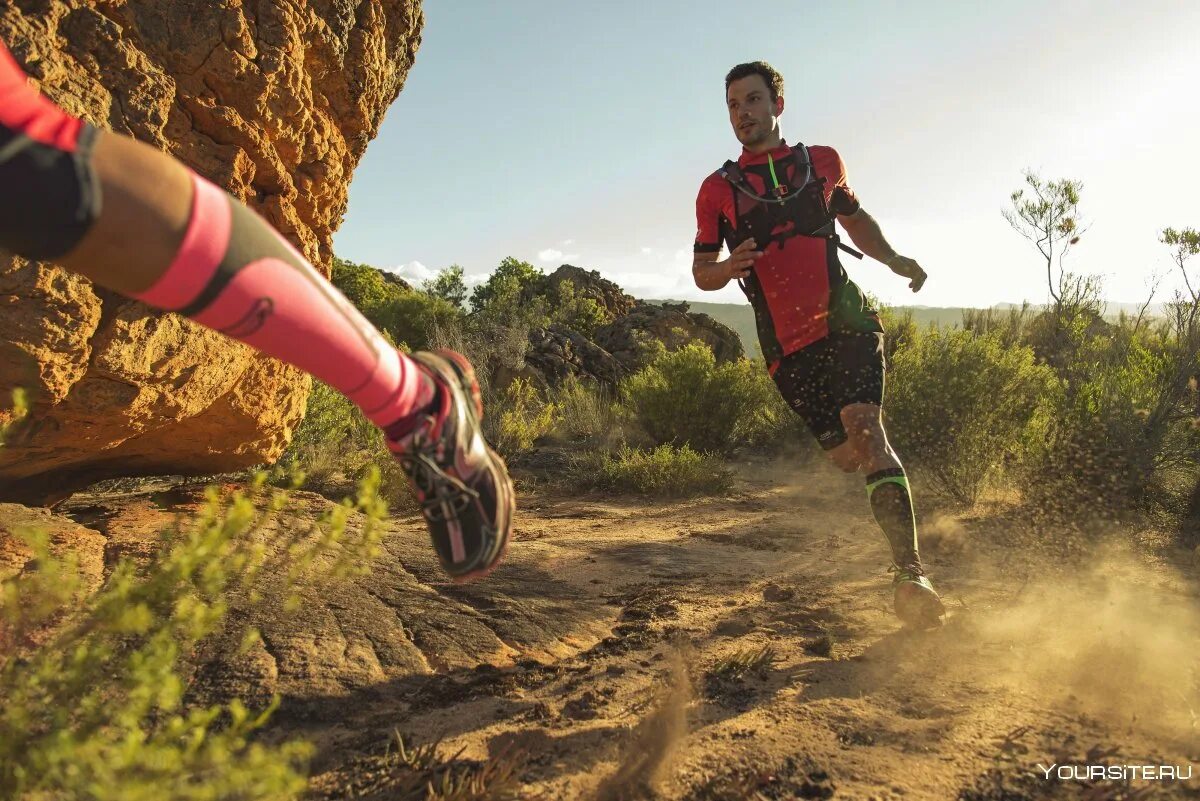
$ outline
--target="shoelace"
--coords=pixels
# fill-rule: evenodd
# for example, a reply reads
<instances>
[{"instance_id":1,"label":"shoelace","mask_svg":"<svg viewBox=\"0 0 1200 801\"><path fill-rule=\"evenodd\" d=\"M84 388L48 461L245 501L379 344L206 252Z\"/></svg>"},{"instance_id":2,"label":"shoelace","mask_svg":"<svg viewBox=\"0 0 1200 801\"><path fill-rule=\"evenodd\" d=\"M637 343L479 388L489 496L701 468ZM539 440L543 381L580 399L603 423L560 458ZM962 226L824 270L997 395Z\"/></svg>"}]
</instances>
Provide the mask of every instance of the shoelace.
<instances>
[{"instance_id":1,"label":"shoelace","mask_svg":"<svg viewBox=\"0 0 1200 801\"><path fill-rule=\"evenodd\" d=\"M902 581L916 581L925 575L923 569L918 566L902 566L892 563L889 567L887 572L894 574L893 581L897 582Z\"/></svg>"},{"instance_id":2,"label":"shoelace","mask_svg":"<svg viewBox=\"0 0 1200 801\"><path fill-rule=\"evenodd\" d=\"M478 499L479 494L460 480L446 473L435 459L436 443L432 442L417 444L414 438L414 452L400 458L401 465L422 494L421 505L427 519L437 522L445 522L456 517L467 508L471 500Z\"/></svg>"}]
</instances>

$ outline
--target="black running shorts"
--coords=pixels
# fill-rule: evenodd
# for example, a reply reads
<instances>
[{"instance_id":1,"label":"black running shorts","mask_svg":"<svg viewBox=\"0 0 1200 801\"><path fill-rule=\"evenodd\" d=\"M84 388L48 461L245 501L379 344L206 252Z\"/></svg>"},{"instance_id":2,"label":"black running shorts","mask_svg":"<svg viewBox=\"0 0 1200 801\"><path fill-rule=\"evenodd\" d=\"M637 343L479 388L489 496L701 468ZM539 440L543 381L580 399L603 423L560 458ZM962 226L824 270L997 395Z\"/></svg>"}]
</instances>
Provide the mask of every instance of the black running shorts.
<instances>
[{"instance_id":1,"label":"black running shorts","mask_svg":"<svg viewBox=\"0 0 1200 801\"><path fill-rule=\"evenodd\" d=\"M97 129L64 112L30 86L24 73L0 41L0 247L34 260L52 260L69 252L80 241L100 213L101 193L90 161Z\"/></svg>"},{"instance_id":2,"label":"black running shorts","mask_svg":"<svg viewBox=\"0 0 1200 801\"><path fill-rule=\"evenodd\" d=\"M784 399L802 419L824 449L829 450L847 441L848 437L841 420L840 411L848 405L858 403L882 404L884 385L883 333L846 332L832 334L782 358L773 375L774 380Z\"/></svg>"}]
</instances>

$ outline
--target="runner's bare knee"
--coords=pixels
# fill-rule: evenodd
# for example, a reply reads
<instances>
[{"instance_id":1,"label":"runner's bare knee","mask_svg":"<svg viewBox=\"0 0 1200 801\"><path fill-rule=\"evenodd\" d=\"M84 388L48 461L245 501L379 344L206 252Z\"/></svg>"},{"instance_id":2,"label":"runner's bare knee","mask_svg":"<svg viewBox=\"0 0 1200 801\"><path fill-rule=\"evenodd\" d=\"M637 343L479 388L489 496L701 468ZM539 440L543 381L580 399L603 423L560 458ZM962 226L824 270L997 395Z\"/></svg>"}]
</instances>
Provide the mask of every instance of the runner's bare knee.
<instances>
[{"instance_id":1,"label":"runner's bare knee","mask_svg":"<svg viewBox=\"0 0 1200 801\"><path fill-rule=\"evenodd\" d=\"M847 431L848 441L854 445L860 458L860 465L869 472L898 464L889 442L883 425L880 407L873 404L854 404L843 409L840 416Z\"/></svg>"},{"instance_id":2,"label":"runner's bare knee","mask_svg":"<svg viewBox=\"0 0 1200 801\"><path fill-rule=\"evenodd\" d=\"M850 474L858 471L861 461L859 454L854 442L850 440L826 452L829 457L839 469Z\"/></svg>"}]
</instances>

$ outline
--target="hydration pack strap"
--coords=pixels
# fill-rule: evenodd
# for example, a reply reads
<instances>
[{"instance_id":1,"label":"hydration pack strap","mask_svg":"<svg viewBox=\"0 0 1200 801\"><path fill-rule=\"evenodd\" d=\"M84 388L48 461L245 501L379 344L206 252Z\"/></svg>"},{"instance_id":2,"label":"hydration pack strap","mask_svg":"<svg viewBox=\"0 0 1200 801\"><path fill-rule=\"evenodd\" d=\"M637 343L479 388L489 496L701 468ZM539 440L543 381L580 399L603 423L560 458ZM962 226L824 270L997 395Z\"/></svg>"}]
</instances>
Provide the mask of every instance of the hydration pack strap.
<instances>
[{"instance_id":1,"label":"hydration pack strap","mask_svg":"<svg viewBox=\"0 0 1200 801\"><path fill-rule=\"evenodd\" d=\"M840 240L840 237L836 237L837 243L837 247L843 251L851 255L858 260L862 260L864 257L863 253L847 245L843 244Z\"/></svg>"},{"instance_id":2,"label":"hydration pack strap","mask_svg":"<svg viewBox=\"0 0 1200 801\"><path fill-rule=\"evenodd\" d=\"M814 168L808 147L802 144L798 144L791 149L795 165L792 179L793 193L783 198L762 196L756 193L740 166L734 160L727 160L716 173L739 191L758 202L767 204L780 205L786 203L814 179ZM834 228L834 218L831 216L827 225L822 227L825 236L834 240L838 248L860 260L864 258L864 254L842 243ZM761 246L765 247L770 240L769 235ZM799 175L802 169L804 173L802 181ZM818 179L823 183L825 178Z\"/></svg>"}]
</instances>

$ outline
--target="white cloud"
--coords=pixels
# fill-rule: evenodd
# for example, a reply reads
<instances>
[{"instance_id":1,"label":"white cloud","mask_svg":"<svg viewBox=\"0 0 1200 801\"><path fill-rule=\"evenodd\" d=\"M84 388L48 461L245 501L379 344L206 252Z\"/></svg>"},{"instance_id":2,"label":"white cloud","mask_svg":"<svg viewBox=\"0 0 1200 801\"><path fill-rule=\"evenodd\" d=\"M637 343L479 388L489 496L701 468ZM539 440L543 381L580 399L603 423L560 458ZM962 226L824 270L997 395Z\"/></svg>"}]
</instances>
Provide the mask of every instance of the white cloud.
<instances>
[{"instance_id":1,"label":"white cloud","mask_svg":"<svg viewBox=\"0 0 1200 801\"><path fill-rule=\"evenodd\" d=\"M557 249L552 248L548 248L537 252L537 258L540 262L547 263L563 263L578 260L580 254L565 253Z\"/></svg>"},{"instance_id":2,"label":"white cloud","mask_svg":"<svg viewBox=\"0 0 1200 801\"><path fill-rule=\"evenodd\" d=\"M567 239L562 241L561 245L564 247L568 247L574 244L575 240L573 239Z\"/></svg>"},{"instance_id":3,"label":"white cloud","mask_svg":"<svg viewBox=\"0 0 1200 801\"><path fill-rule=\"evenodd\" d=\"M588 266L599 270L602 276L615 282L631 295L645 299L670 299L727 303L746 303L745 298L737 285L732 283L722 290L714 292L701 291L695 285L691 270L693 252L686 248L671 250L652 248L649 254L639 252L622 257L602 257L589 262Z\"/></svg>"},{"instance_id":4,"label":"white cloud","mask_svg":"<svg viewBox=\"0 0 1200 801\"><path fill-rule=\"evenodd\" d=\"M645 255L649 255L653 253L653 248L643 246L640 249L641 254Z\"/></svg>"},{"instance_id":5,"label":"white cloud","mask_svg":"<svg viewBox=\"0 0 1200 801\"><path fill-rule=\"evenodd\" d=\"M394 273L408 281L418 283L433 278L438 272L429 268L419 261L414 260L402 265L383 268L386 272Z\"/></svg>"}]
</instances>

